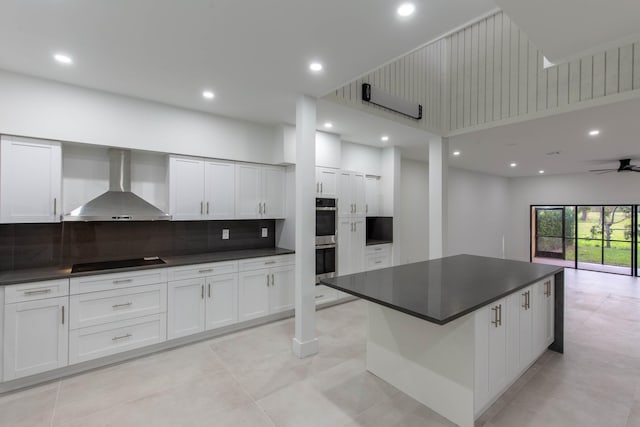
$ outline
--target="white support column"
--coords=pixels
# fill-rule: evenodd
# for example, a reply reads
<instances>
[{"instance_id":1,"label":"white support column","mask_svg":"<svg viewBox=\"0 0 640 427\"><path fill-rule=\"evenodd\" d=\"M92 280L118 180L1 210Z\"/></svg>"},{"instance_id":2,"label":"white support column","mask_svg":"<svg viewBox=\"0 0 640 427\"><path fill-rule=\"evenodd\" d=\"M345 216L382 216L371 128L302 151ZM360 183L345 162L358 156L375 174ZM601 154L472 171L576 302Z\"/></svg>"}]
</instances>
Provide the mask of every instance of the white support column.
<instances>
[{"instance_id":1,"label":"white support column","mask_svg":"<svg viewBox=\"0 0 640 427\"><path fill-rule=\"evenodd\" d=\"M293 351L300 359L317 353L319 348L315 325L315 170L316 99L308 96L299 96L296 105L296 159L295 182L295 257L296 261L295 278L295 336L293 340Z\"/></svg>"},{"instance_id":2,"label":"white support column","mask_svg":"<svg viewBox=\"0 0 640 427\"><path fill-rule=\"evenodd\" d=\"M401 243L400 239L401 221L400 215L401 209L401 202L400 198L401 192L400 184L401 174L401 154L398 147L388 147L383 149L382 154L382 212L383 216L393 216L394 243L392 253L392 265L396 265L400 264L400 251Z\"/></svg>"},{"instance_id":3,"label":"white support column","mask_svg":"<svg viewBox=\"0 0 640 427\"><path fill-rule=\"evenodd\" d=\"M448 184L447 180L448 170L448 138L438 137L429 140L429 258L432 259L440 258L447 255L447 242L448 190Z\"/></svg>"}]
</instances>

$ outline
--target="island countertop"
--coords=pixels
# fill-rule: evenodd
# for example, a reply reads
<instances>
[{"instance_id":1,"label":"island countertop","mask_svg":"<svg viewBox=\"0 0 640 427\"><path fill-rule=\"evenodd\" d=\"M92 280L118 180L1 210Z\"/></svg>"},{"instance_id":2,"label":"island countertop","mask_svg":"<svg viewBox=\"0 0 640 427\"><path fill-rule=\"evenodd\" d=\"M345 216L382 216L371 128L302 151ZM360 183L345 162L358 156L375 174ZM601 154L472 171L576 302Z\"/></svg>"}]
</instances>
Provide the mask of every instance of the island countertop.
<instances>
[{"instance_id":1,"label":"island countertop","mask_svg":"<svg viewBox=\"0 0 640 427\"><path fill-rule=\"evenodd\" d=\"M321 280L322 284L425 320L438 324L443 325L544 278L563 271L563 267L472 255L457 255L443 258Z\"/></svg>"}]
</instances>

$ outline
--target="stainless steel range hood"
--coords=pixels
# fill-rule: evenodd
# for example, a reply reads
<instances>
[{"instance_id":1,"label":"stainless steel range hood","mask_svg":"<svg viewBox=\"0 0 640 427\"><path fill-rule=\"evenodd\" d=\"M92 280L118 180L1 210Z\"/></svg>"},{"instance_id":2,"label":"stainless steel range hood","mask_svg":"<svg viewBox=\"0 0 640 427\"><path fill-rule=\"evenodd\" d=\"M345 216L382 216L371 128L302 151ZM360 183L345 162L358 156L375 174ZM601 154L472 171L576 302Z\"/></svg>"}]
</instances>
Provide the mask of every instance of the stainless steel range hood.
<instances>
[{"instance_id":1,"label":"stainless steel range hood","mask_svg":"<svg viewBox=\"0 0 640 427\"><path fill-rule=\"evenodd\" d=\"M63 221L141 221L170 220L172 217L135 194L131 192L131 152L127 150L115 149L109 149L110 163L109 190L101 195L72 211L63 217Z\"/></svg>"}]
</instances>

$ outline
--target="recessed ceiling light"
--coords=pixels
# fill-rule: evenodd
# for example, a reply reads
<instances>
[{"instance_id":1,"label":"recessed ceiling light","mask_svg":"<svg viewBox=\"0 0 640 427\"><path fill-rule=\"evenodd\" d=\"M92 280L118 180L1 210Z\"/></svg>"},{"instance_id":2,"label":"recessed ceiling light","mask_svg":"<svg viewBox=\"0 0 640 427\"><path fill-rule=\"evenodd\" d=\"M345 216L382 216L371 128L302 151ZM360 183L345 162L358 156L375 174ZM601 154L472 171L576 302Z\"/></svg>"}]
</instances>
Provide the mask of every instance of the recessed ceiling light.
<instances>
[{"instance_id":1,"label":"recessed ceiling light","mask_svg":"<svg viewBox=\"0 0 640 427\"><path fill-rule=\"evenodd\" d=\"M215 95L212 91L204 91L203 90L202 95L205 99L212 99L216 96Z\"/></svg>"},{"instance_id":2,"label":"recessed ceiling light","mask_svg":"<svg viewBox=\"0 0 640 427\"><path fill-rule=\"evenodd\" d=\"M538 172L539 174L543 174L546 172L543 170L539 170Z\"/></svg>"},{"instance_id":3,"label":"recessed ceiling light","mask_svg":"<svg viewBox=\"0 0 640 427\"><path fill-rule=\"evenodd\" d=\"M323 66L321 63L317 62L312 62L311 64L310 62L309 68L311 71L316 72L322 71L323 67Z\"/></svg>"},{"instance_id":4,"label":"recessed ceiling light","mask_svg":"<svg viewBox=\"0 0 640 427\"><path fill-rule=\"evenodd\" d=\"M515 168L517 165L517 163L513 162L511 164L510 162L510 167Z\"/></svg>"},{"instance_id":5,"label":"recessed ceiling light","mask_svg":"<svg viewBox=\"0 0 640 427\"><path fill-rule=\"evenodd\" d=\"M389 136L385 136L387 135L381 137L381 141L384 141L385 142L389 140Z\"/></svg>"},{"instance_id":6,"label":"recessed ceiling light","mask_svg":"<svg viewBox=\"0 0 640 427\"><path fill-rule=\"evenodd\" d=\"M461 152L456 150L457 151L453 151L453 156L458 156L462 153Z\"/></svg>"},{"instance_id":7,"label":"recessed ceiling light","mask_svg":"<svg viewBox=\"0 0 640 427\"><path fill-rule=\"evenodd\" d=\"M325 122L324 125L325 128L332 128L333 126L334 125L330 122Z\"/></svg>"},{"instance_id":8,"label":"recessed ceiling light","mask_svg":"<svg viewBox=\"0 0 640 427\"><path fill-rule=\"evenodd\" d=\"M65 54L58 53L53 56L56 61L62 64L69 65L73 63L73 61L71 57Z\"/></svg>"},{"instance_id":9,"label":"recessed ceiling light","mask_svg":"<svg viewBox=\"0 0 640 427\"><path fill-rule=\"evenodd\" d=\"M415 5L412 3L402 3L397 9L397 14L402 17L407 17L411 15L415 12Z\"/></svg>"},{"instance_id":10,"label":"recessed ceiling light","mask_svg":"<svg viewBox=\"0 0 640 427\"><path fill-rule=\"evenodd\" d=\"M592 136L596 136L600 134L600 130L596 129L589 131L589 135Z\"/></svg>"}]
</instances>

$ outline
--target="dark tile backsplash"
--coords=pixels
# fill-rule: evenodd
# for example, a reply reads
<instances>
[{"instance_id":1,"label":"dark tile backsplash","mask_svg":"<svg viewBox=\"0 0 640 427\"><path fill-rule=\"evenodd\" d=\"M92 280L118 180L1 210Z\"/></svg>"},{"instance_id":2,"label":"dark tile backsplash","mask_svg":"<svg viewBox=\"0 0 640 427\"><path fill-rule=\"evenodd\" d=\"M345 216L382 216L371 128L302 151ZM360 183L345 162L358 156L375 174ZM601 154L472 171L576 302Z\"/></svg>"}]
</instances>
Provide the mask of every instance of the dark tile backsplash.
<instances>
[{"instance_id":1,"label":"dark tile backsplash","mask_svg":"<svg viewBox=\"0 0 640 427\"><path fill-rule=\"evenodd\" d=\"M275 220L238 220L234 221L167 221L145 222L70 222L55 224L0 224L0 271L5 270L58 266L69 266L74 263L156 256L184 255L228 250L275 247ZM222 240L222 232L225 228L229 229L230 240ZM263 227L268 229L268 238L262 238L260 232Z\"/></svg>"}]
</instances>

